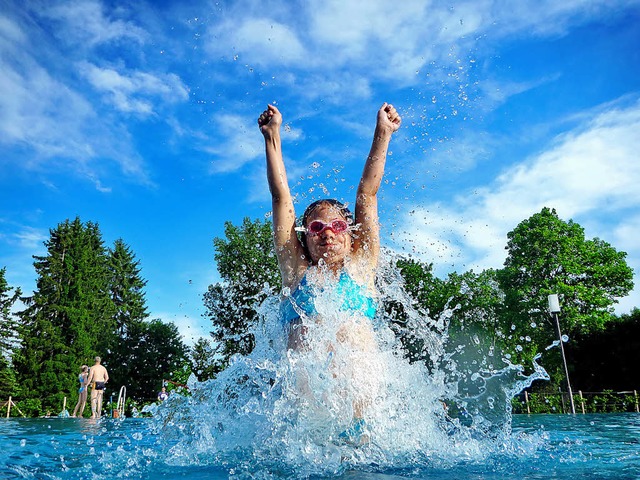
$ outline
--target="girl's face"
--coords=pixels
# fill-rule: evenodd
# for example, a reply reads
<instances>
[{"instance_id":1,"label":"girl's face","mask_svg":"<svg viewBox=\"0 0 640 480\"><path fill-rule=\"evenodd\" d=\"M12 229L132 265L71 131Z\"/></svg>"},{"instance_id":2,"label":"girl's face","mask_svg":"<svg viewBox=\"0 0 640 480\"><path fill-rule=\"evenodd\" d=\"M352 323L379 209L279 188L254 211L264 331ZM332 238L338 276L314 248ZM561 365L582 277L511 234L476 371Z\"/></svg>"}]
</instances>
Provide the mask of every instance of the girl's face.
<instances>
[{"instance_id":1,"label":"girl's face","mask_svg":"<svg viewBox=\"0 0 640 480\"><path fill-rule=\"evenodd\" d=\"M318 234L306 233L306 242L313 264L317 264L321 259L329 266L342 264L347 256L351 252L352 242L352 238L348 230L341 232L336 232L331 228L326 228ZM305 227L308 227L311 222L318 220L326 224L330 224L334 220L346 220L338 209L330 205L320 204L308 217Z\"/></svg>"}]
</instances>

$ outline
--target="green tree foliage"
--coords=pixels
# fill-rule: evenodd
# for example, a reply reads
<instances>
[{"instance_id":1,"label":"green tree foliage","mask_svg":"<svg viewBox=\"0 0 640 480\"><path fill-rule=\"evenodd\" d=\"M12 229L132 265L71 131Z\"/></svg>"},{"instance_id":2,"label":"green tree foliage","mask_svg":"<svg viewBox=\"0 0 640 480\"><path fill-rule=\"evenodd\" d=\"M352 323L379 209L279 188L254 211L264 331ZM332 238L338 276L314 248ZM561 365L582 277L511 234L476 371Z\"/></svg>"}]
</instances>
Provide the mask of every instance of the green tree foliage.
<instances>
[{"instance_id":1,"label":"green tree foliage","mask_svg":"<svg viewBox=\"0 0 640 480\"><path fill-rule=\"evenodd\" d=\"M612 316L613 306L617 298L625 296L633 287L633 271L625 262L626 253L617 251L607 243L597 238L592 240L585 239L583 227L572 221L565 222L559 218L555 210L545 209L520 223L508 236L508 255L502 270L498 271L497 277L505 296L502 318L504 331L511 330L510 344L516 359L522 364L529 364L531 357L553 342L556 335L548 313L547 300L548 294L559 294L562 306L561 320L564 335L574 336L580 332L601 331ZM554 369L547 360L545 364L553 378ZM559 354L552 352L556 358L551 362L559 367ZM525 344L520 339L530 337L531 341Z\"/></svg>"},{"instance_id":2,"label":"green tree foliage","mask_svg":"<svg viewBox=\"0 0 640 480\"><path fill-rule=\"evenodd\" d=\"M115 335L110 346L109 364L112 381L122 385L129 385L132 390L127 394L132 395L136 388L129 382L137 377L137 373L143 368L155 370L155 364L142 365L131 357L131 352L137 339L131 338L132 331L138 332L140 323L148 318L144 289L147 282L141 277L141 268L129 246L123 240L119 239L114 242L114 248L109 250L107 263L108 267L110 296L115 308L114 318L115 322Z\"/></svg>"},{"instance_id":3,"label":"green tree foliage","mask_svg":"<svg viewBox=\"0 0 640 480\"><path fill-rule=\"evenodd\" d=\"M567 355L570 359L572 368L570 375L574 390L591 391L601 391L607 389L622 391L640 388L640 319L640 309L636 308L629 313L614 318L607 326L605 331L581 333L567 343L566 348Z\"/></svg>"},{"instance_id":4,"label":"green tree foliage","mask_svg":"<svg viewBox=\"0 0 640 480\"><path fill-rule=\"evenodd\" d=\"M458 371L483 365L488 369L499 365L505 336L499 328L499 317L504 294L498 284L495 270L486 270L478 274L471 271L462 274L452 273L445 279L436 278L432 272L432 265L402 258L397 263L406 291L420 308L428 312L431 317L443 326L439 328L449 336L446 347L449 354L446 358L454 359ZM396 329L401 334L401 339L410 359L428 359L428 352L420 351L428 346L413 332L406 332ZM387 308L388 313L402 322L401 306L394 305L391 309Z\"/></svg>"},{"instance_id":5,"label":"green tree foliage","mask_svg":"<svg viewBox=\"0 0 640 480\"><path fill-rule=\"evenodd\" d=\"M13 306L21 294L21 289L10 287L5 277L6 273L6 267L0 270L0 399L5 399L18 393L15 373L11 365L10 360L18 338L18 323L11 310Z\"/></svg>"},{"instance_id":6,"label":"green tree foliage","mask_svg":"<svg viewBox=\"0 0 640 480\"><path fill-rule=\"evenodd\" d=\"M103 354L105 345L109 345L114 327L114 308L109 293L109 285L105 249L98 225L90 222L83 223L77 218L73 221L66 220L50 232L50 239L46 241L47 255L34 257L34 265L37 275L37 288L33 296L24 299L27 308L19 314L21 321L20 331L21 347L14 357L14 364L21 387L23 396L42 399L44 408L61 409L62 397L76 391L76 373L81 364L86 363L96 354Z\"/></svg>"},{"instance_id":7,"label":"green tree foliage","mask_svg":"<svg viewBox=\"0 0 640 480\"><path fill-rule=\"evenodd\" d=\"M433 275L433 264L428 264L409 258L400 257L396 263L404 282L405 289L418 304L433 318L438 318L445 310L449 304L451 298L455 292L442 280Z\"/></svg>"},{"instance_id":8,"label":"green tree foliage","mask_svg":"<svg viewBox=\"0 0 640 480\"><path fill-rule=\"evenodd\" d=\"M221 371L223 367L220 356L218 354L218 349L215 348L210 340L205 338L199 338L190 350L190 354L192 369L199 381L204 381L213 378Z\"/></svg>"},{"instance_id":9,"label":"green tree foliage","mask_svg":"<svg viewBox=\"0 0 640 480\"><path fill-rule=\"evenodd\" d=\"M212 338L221 345L220 353L225 364L234 353L248 354L253 348L254 342L249 330L257 318L256 307L269 295L274 293L280 286L280 277L273 245L271 222L245 218L241 226L235 226L230 222L225 223L225 238L214 238L215 258L222 282L209 286L208 291L204 294L205 316L209 317L213 325Z\"/></svg>"},{"instance_id":10,"label":"green tree foliage","mask_svg":"<svg viewBox=\"0 0 640 480\"><path fill-rule=\"evenodd\" d=\"M144 289L147 283L141 276L140 262L136 260L135 255L130 248L121 238L114 242L114 248L109 250L108 265L110 277L110 292L112 301L116 309L114 317L118 334L122 337L126 334L127 328L131 323L144 320L148 317Z\"/></svg>"},{"instance_id":11,"label":"green tree foliage","mask_svg":"<svg viewBox=\"0 0 640 480\"><path fill-rule=\"evenodd\" d=\"M127 395L133 398L141 400L146 399L154 401L162 385L163 379L173 380L173 372L181 371L188 360L188 349L184 344L177 328L173 323L164 323L158 319L148 321L141 321L132 323L127 334L128 362L131 366L130 377L119 379L116 388L120 388L121 384L127 386Z\"/></svg>"},{"instance_id":12,"label":"green tree foliage","mask_svg":"<svg viewBox=\"0 0 640 480\"><path fill-rule=\"evenodd\" d=\"M455 359L459 369L467 367L471 369L486 368L491 370L502 367L502 357L506 336L501 326L502 305L504 294L497 281L497 270L489 269L476 274L473 270L461 274L453 273L449 274L445 283L451 295L449 302L451 312L448 332L449 336L448 347L449 351L456 351Z\"/></svg>"},{"instance_id":13,"label":"green tree foliage","mask_svg":"<svg viewBox=\"0 0 640 480\"><path fill-rule=\"evenodd\" d=\"M592 240L585 239L583 228L572 221L566 222L560 219L555 211L544 207L541 212L522 222L508 234L508 256L497 278L506 294L505 305L520 316L530 317L532 313L545 316L547 311L547 295L557 293L561 296L565 330L569 335L580 331L600 330L611 317L617 298L626 296L633 287L633 271L625 261L626 253L617 251L606 242L597 238Z\"/></svg>"},{"instance_id":14,"label":"green tree foliage","mask_svg":"<svg viewBox=\"0 0 640 480\"><path fill-rule=\"evenodd\" d=\"M6 267L0 270L0 362L3 360L7 361L10 357L18 337L17 329L18 323L11 310L13 306L20 296L22 291L19 288L15 289L9 285L5 278L6 272Z\"/></svg>"}]
</instances>

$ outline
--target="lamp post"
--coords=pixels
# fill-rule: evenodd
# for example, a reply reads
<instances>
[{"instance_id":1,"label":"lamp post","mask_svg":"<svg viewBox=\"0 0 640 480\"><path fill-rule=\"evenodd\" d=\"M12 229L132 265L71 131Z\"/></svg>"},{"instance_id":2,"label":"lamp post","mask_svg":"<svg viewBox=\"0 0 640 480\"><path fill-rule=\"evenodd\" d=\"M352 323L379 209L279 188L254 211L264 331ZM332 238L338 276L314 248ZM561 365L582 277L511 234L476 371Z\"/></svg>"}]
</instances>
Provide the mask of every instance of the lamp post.
<instances>
[{"instance_id":1,"label":"lamp post","mask_svg":"<svg viewBox=\"0 0 640 480\"><path fill-rule=\"evenodd\" d=\"M575 415L575 405L574 403L567 364L563 345L563 341L561 331L558 314L561 311L557 294L548 295L548 302L549 310L555 320L555 324L558 336L561 354L563 362L567 387L571 408L571 413Z\"/></svg>"}]
</instances>

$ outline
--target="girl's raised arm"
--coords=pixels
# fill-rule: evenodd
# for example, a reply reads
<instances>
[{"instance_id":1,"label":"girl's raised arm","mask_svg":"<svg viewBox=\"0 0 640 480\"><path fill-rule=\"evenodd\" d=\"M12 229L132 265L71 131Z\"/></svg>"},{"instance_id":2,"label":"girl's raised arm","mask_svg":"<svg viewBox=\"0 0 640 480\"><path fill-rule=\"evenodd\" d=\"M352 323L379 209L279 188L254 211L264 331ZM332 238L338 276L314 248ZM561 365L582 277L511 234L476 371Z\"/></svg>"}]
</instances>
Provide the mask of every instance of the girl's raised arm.
<instances>
[{"instance_id":1,"label":"girl's raised arm","mask_svg":"<svg viewBox=\"0 0 640 480\"><path fill-rule=\"evenodd\" d=\"M289 187L282 155L280 129L282 122L282 115L275 106L269 105L265 111L258 117L258 125L264 137L265 143L267 170L267 178L272 198L272 203L274 238L275 247L284 287L291 287L297 282L301 265L303 261L303 250L295 231L295 211Z\"/></svg>"},{"instance_id":2,"label":"girl's raised arm","mask_svg":"<svg viewBox=\"0 0 640 480\"><path fill-rule=\"evenodd\" d=\"M388 148L392 134L400 128L401 118L396 110L392 105L384 103L377 113L377 122L371 149L364 168L357 192L355 213L356 219L356 224L360 224L353 246L354 254L367 259L374 269L377 265L380 247L377 193L379 189L384 172Z\"/></svg>"}]
</instances>

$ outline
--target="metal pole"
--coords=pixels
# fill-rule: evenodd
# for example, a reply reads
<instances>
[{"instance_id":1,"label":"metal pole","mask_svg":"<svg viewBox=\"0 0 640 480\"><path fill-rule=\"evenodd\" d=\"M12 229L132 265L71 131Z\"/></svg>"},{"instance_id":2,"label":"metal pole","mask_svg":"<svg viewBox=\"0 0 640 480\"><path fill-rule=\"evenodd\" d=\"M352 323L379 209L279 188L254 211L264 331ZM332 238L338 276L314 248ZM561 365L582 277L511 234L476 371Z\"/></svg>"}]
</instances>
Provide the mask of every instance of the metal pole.
<instances>
[{"instance_id":1,"label":"metal pole","mask_svg":"<svg viewBox=\"0 0 640 480\"><path fill-rule=\"evenodd\" d=\"M575 415L575 406L570 382L569 375L563 343L559 320L557 312L552 312L555 318L557 331L560 344L560 348L564 367L565 375L570 402L571 408L571 413Z\"/></svg>"}]
</instances>

